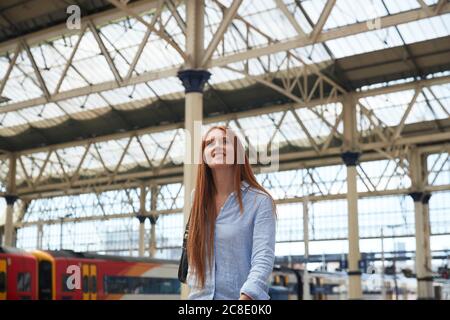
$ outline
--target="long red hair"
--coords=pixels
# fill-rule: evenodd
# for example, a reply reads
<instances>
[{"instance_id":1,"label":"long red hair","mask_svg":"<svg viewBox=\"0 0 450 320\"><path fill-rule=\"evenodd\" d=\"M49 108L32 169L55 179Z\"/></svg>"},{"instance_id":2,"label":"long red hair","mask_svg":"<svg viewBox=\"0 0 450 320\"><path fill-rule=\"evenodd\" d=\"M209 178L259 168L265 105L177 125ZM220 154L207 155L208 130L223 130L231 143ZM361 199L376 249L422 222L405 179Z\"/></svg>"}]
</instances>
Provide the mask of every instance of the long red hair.
<instances>
[{"instance_id":1,"label":"long red hair","mask_svg":"<svg viewBox=\"0 0 450 320\"><path fill-rule=\"evenodd\" d=\"M187 246L187 250L190 267L194 270L198 283L202 287L204 287L206 275L207 262L210 269L212 264L212 259L214 252L214 240L215 222L218 212L216 212L215 200L216 188L211 170L207 164L203 161L203 156L206 145L206 138L210 131L217 129L222 130L226 134L228 139L232 139L234 146L234 190L237 196L241 213L243 213L243 209L241 184L244 180L251 187L258 190L272 198L270 194L258 183L250 165L248 158L241 143L232 130L224 126L213 126L207 131L202 140L200 162L198 166L194 197L190 213L189 232ZM275 211L275 205L273 201L273 206Z\"/></svg>"}]
</instances>

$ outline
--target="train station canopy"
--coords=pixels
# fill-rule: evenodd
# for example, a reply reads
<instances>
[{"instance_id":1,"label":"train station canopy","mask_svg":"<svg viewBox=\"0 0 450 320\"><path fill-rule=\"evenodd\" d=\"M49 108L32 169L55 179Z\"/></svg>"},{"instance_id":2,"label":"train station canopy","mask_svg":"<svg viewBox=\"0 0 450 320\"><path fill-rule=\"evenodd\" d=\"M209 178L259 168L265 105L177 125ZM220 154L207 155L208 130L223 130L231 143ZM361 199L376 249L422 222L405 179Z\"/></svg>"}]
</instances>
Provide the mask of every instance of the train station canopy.
<instances>
[{"instance_id":1,"label":"train station canopy","mask_svg":"<svg viewBox=\"0 0 450 320\"><path fill-rule=\"evenodd\" d=\"M358 131L362 150L386 159L413 143L445 148L450 129L450 2L434 0L336 0L274 0L256 1L206 0L204 20L205 67L212 75L204 90L204 123L227 123L241 135L255 136L251 143L263 145L276 141L279 145L281 162L309 159L332 163L332 157L340 155L343 138L342 105L348 92L356 99ZM66 23L69 15L65 10L72 1L28 0L5 0L0 3L0 170L1 192L6 191L10 155L16 156L16 181L18 193L32 197L78 190L93 184L110 185L143 178L180 175L184 151L184 89L176 73L185 67L187 37L186 2L174 0L108 1L74 1L82 13L79 29L69 29Z\"/></svg>"}]
</instances>

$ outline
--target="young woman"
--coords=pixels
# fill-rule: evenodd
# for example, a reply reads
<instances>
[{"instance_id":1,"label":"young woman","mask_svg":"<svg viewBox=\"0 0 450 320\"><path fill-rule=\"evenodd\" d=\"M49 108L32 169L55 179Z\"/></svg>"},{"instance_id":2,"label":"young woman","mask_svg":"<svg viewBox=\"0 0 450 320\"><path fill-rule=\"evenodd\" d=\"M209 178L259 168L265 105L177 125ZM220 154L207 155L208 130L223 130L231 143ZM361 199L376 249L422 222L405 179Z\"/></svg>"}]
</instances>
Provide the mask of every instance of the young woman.
<instances>
[{"instance_id":1,"label":"young woman","mask_svg":"<svg viewBox=\"0 0 450 320\"><path fill-rule=\"evenodd\" d=\"M268 192L257 182L241 143L233 132L225 127L217 126L208 130L202 141L202 160L198 167L196 187L193 193L193 200L190 217L187 251L189 262L187 281L190 291L188 299L216 299L265 300L269 299L267 282L273 268L274 261L275 231L276 214L274 201Z\"/></svg>"}]
</instances>

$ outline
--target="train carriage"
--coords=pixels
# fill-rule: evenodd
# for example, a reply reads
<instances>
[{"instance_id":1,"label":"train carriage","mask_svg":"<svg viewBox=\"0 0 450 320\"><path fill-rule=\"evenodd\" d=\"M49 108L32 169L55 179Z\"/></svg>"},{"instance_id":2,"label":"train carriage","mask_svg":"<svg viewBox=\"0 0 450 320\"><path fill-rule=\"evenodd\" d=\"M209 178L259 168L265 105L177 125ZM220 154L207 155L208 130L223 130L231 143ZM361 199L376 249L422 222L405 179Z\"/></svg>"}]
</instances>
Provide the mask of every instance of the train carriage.
<instances>
[{"instance_id":1,"label":"train carriage","mask_svg":"<svg viewBox=\"0 0 450 320\"><path fill-rule=\"evenodd\" d=\"M46 270L47 276L41 272L42 279L47 279L51 276L51 280L46 283L41 283L42 292L48 292L50 287L52 291L52 299L108 300L127 299L179 299L180 285L177 276L177 263L173 261L144 258L125 257L73 252L68 250L59 251L34 251L35 256L40 260L39 265L45 264L51 266L52 270ZM47 295L39 298L44 299L48 297Z\"/></svg>"},{"instance_id":2,"label":"train carriage","mask_svg":"<svg viewBox=\"0 0 450 320\"><path fill-rule=\"evenodd\" d=\"M8 247L0 247L0 300L25 300L36 299L38 295L37 288L37 270L38 272L37 262L33 255L22 250Z\"/></svg>"},{"instance_id":3,"label":"train carriage","mask_svg":"<svg viewBox=\"0 0 450 320\"><path fill-rule=\"evenodd\" d=\"M38 299L45 300L107 300L130 299L136 300L147 299L180 299L180 283L177 278L178 261L116 256L76 252L69 250L47 251L37 250L30 252L8 247L0 247L0 300ZM309 288L312 299L322 300L347 299L348 276L342 272L333 272L311 271L309 275ZM274 300L280 299L299 300L303 299L303 271L282 266L276 264L269 280L270 284L269 293ZM385 299L416 299L416 282L414 278L396 277L384 275ZM379 274L362 274L362 286L364 299L383 299L381 288L383 282ZM447 296L446 288L442 282L442 296Z\"/></svg>"},{"instance_id":4,"label":"train carriage","mask_svg":"<svg viewBox=\"0 0 450 320\"><path fill-rule=\"evenodd\" d=\"M174 261L145 258L125 257L76 252L68 250L50 251L35 250L30 253L12 248L0 247L0 299L80 300L155 299L180 299L180 284L177 278L178 263Z\"/></svg>"}]
</instances>

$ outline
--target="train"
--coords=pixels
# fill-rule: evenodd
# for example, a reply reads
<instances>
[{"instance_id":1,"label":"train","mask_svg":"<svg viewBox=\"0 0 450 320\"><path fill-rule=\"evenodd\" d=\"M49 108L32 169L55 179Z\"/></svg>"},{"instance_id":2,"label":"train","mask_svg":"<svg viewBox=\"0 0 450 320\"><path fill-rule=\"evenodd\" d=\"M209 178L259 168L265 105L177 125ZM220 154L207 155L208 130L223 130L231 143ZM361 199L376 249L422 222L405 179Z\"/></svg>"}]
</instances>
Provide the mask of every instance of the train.
<instances>
[{"instance_id":1,"label":"train","mask_svg":"<svg viewBox=\"0 0 450 320\"><path fill-rule=\"evenodd\" d=\"M108 300L175 299L180 299L180 283L177 278L178 266L176 262L169 260L115 256L76 252L69 250L48 251L36 250L29 252L11 247L0 247L0 300Z\"/></svg>"},{"instance_id":2,"label":"train","mask_svg":"<svg viewBox=\"0 0 450 320\"><path fill-rule=\"evenodd\" d=\"M384 277L376 273L361 273L362 300L409 300L417 298L417 282L415 278L402 275L384 275ZM348 276L346 272L308 271L308 286L311 300L343 300L348 298ZM273 291L274 299L287 300L304 300L303 284L304 274L303 270L295 269L280 265L276 265L271 276L271 284L270 289ZM434 286L439 285L434 282ZM384 293L382 288L384 283Z\"/></svg>"},{"instance_id":3,"label":"train","mask_svg":"<svg viewBox=\"0 0 450 320\"><path fill-rule=\"evenodd\" d=\"M0 300L119 300L180 299L181 285L178 279L178 261L170 260L104 255L93 253L76 252L69 250L48 251L36 250L30 252L15 248L0 246ZM378 274L361 274L363 299L416 299L416 280L399 275L395 277L385 274L384 279ZM303 285L304 271L279 265L275 265L269 280L269 294L272 300L304 300ZM347 299L348 277L345 272L309 271L308 276L310 298L314 300L330 300ZM441 286L441 298L448 298L449 284L447 279L445 283L436 283L435 286ZM385 290L381 291L383 280Z\"/></svg>"}]
</instances>

